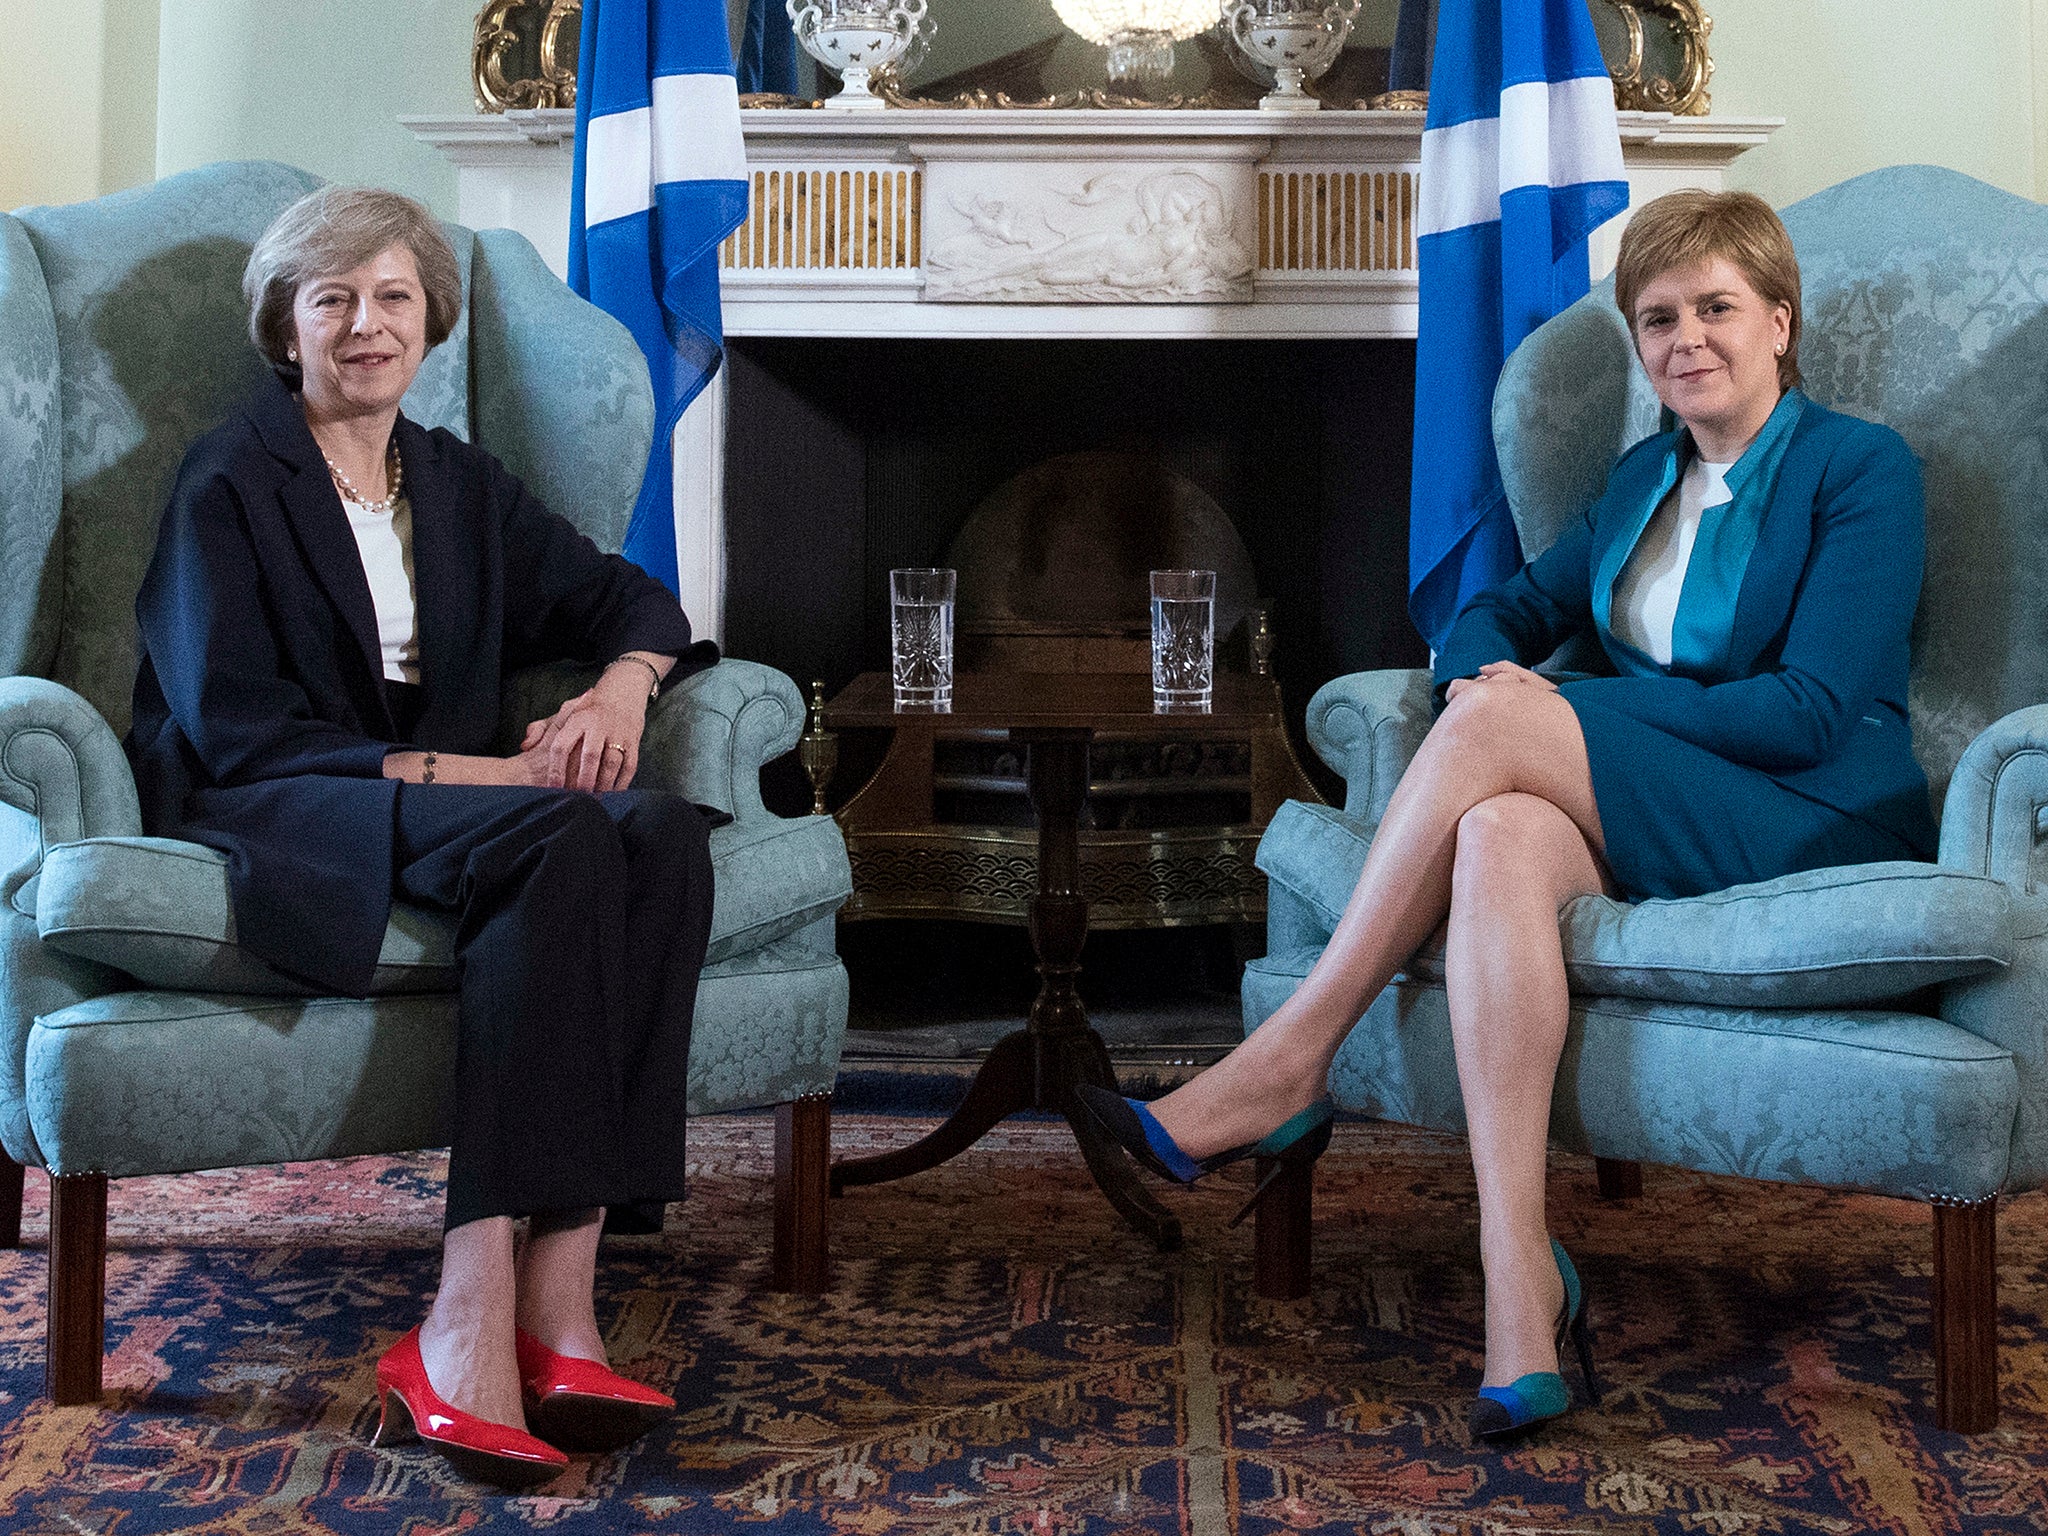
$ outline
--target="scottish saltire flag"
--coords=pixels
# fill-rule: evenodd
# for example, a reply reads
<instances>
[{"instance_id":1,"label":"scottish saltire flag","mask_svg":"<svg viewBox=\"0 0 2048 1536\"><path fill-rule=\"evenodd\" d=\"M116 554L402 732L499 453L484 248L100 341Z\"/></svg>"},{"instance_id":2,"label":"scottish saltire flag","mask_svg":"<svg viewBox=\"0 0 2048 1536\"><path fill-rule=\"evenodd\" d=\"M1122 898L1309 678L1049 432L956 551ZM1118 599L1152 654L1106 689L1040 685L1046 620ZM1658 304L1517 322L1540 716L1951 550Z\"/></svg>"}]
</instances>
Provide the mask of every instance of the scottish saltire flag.
<instances>
[{"instance_id":1,"label":"scottish saltire flag","mask_svg":"<svg viewBox=\"0 0 2048 1536\"><path fill-rule=\"evenodd\" d=\"M748 202L744 151L724 0L585 0L582 14L569 251L569 285L628 326L647 358L656 400L657 434L623 552L671 588L679 591L670 436L685 410L715 374L723 354L716 247L745 217Z\"/></svg>"},{"instance_id":2,"label":"scottish saltire flag","mask_svg":"<svg viewBox=\"0 0 2048 1536\"><path fill-rule=\"evenodd\" d=\"M1585 0L1441 0L1421 160L1418 225L1419 305L1410 538L1410 613L1422 636L1437 650L1469 598L1517 570L1522 554L1499 477L1490 428L1492 392L1506 356L1529 332L1589 289L1588 235L1628 205L1612 89Z\"/></svg>"}]
</instances>

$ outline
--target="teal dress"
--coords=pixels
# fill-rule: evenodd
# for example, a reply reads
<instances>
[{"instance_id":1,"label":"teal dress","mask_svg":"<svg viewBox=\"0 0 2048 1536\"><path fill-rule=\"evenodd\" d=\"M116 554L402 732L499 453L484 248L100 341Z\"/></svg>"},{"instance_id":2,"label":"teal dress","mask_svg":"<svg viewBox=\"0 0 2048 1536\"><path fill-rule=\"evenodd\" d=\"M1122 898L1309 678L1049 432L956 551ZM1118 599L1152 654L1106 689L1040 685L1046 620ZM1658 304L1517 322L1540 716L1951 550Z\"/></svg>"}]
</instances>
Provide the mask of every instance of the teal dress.
<instances>
[{"instance_id":1,"label":"teal dress","mask_svg":"<svg viewBox=\"0 0 2048 1536\"><path fill-rule=\"evenodd\" d=\"M1598 673L1561 684L1583 730L1611 873L1627 896L1684 896L1835 864L1933 857L1936 839L1926 780L1912 754L1907 708L1910 632L1924 569L1924 503L1918 464L1896 432L1818 406L1791 389L1726 477L1732 500L1704 511L1674 617L1671 664L1663 667L1612 632L1614 586L1653 515L1695 454L1684 428L1640 441L1616 463L1603 496L1549 550L1466 608L1436 660L1437 691L1499 659L1535 667L1577 637L1597 641Z\"/></svg>"}]
</instances>

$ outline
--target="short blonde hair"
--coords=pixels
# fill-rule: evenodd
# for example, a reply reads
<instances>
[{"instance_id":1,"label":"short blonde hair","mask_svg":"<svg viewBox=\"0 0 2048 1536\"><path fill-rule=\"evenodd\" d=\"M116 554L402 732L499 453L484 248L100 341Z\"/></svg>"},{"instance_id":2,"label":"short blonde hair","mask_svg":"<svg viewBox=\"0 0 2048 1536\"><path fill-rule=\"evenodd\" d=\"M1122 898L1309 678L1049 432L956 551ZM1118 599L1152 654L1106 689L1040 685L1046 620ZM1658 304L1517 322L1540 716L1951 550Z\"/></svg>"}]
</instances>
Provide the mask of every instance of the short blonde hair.
<instances>
[{"instance_id":1,"label":"short blonde hair","mask_svg":"<svg viewBox=\"0 0 2048 1536\"><path fill-rule=\"evenodd\" d=\"M290 388L299 387L302 369L290 356L296 341L293 311L297 293L306 282L349 271L394 245L406 247L414 257L424 291L428 348L445 341L459 318L462 298L459 259L431 213L416 200L378 188L327 186L304 196L277 217L255 244L243 275L243 292L250 306L249 333L253 344Z\"/></svg>"},{"instance_id":2,"label":"short blonde hair","mask_svg":"<svg viewBox=\"0 0 2048 1536\"><path fill-rule=\"evenodd\" d=\"M1790 388L1800 381L1798 358L1801 329L1801 285L1797 259L1788 232L1769 205L1752 193L1685 190L1669 193L1650 202L1633 216L1623 232L1615 273L1615 299L1632 337L1635 333L1635 306L1644 288L1661 275L1721 258L1736 266L1767 305L1787 304L1790 309L1789 335L1777 368L1781 387Z\"/></svg>"}]
</instances>

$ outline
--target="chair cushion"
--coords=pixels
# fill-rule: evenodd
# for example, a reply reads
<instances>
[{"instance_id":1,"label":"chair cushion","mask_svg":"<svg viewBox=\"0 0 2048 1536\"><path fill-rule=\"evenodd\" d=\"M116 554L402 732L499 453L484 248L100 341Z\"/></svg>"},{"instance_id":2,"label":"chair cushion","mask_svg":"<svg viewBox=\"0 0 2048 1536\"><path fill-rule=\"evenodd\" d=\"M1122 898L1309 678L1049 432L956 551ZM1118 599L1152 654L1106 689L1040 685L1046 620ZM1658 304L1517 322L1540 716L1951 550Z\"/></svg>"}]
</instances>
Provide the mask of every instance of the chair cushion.
<instances>
[{"instance_id":1,"label":"chair cushion","mask_svg":"<svg viewBox=\"0 0 2048 1536\"><path fill-rule=\"evenodd\" d=\"M1559 919L1571 988L1575 993L1738 1007L1839 1007L1893 1000L1927 986L2008 965L2013 951L2010 889L2000 880L1926 863L1889 862L1819 869L1688 898L1650 900L1632 905L1601 896L1582 897L1567 905ZM1363 823L1332 808L1289 802L1277 814L1260 844L1256 862L1269 878L1323 915L1332 929L1360 874L1371 837ZM1421 979L1441 980L1444 962L1439 948L1413 956L1406 970Z\"/></svg>"},{"instance_id":2,"label":"chair cushion","mask_svg":"<svg viewBox=\"0 0 2048 1536\"><path fill-rule=\"evenodd\" d=\"M188 991L303 997L316 990L281 974L237 944L224 855L200 845L149 836L83 839L50 850L37 883L34 910L43 940L63 952L115 966L147 986ZM708 964L715 965L801 930L838 909L851 890L850 872L843 840L829 817L808 817L729 825L713 830L710 841L716 886ZM451 991L456 987L452 915L394 903L369 995Z\"/></svg>"},{"instance_id":3,"label":"chair cushion","mask_svg":"<svg viewBox=\"0 0 2048 1536\"><path fill-rule=\"evenodd\" d=\"M362 999L259 997L139 990L106 994L36 1018L27 1042L27 1112L46 1165L53 1173L102 1172L114 1177L363 1154L445 1144L456 1049L455 999L447 993ZM847 1018L847 978L838 958L793 936L706 967L699 990L688 1065L687 1111L689 1115L758 1107L831 1091Z\"/></svg>"},{"instance_id":4,"label":"chair cushion","mask_svg":"<svg viewBox=\"0 0 2048 1536\"><path fill-rule=\"evenodd\" d=\"M1569 1152L1755 1178L1853 1188L1913 1199L1982 1200L2007 1187L2022 1072L2011 1051L1936 1018L1891 1009L1757 1009L1610 997L1573 998L1551 1109L1550 1140ZM1441 985L1400 980L1379 993L1339 1049L1327 1079L1337 1106L1353 1113L1457 1132L1466 1131L1446 996ZM1321 950L1310 947L1251 961L1244 976L1243 1007L1248 1030L1268 1018L1292 994Z\"/></svg>"}]
</instances>

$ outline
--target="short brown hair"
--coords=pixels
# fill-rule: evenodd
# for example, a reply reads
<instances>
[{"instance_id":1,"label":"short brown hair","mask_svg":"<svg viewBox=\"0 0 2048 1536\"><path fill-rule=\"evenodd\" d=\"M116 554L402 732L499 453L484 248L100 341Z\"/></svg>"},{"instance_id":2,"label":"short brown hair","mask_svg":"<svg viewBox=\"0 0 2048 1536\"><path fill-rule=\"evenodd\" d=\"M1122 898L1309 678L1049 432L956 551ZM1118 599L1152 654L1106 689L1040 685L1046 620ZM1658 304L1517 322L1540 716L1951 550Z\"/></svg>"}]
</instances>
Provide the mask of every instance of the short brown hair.
<instances>
[{"instance_id":1,"label":"short brown hair","mask_svg":"<svg viewBox=\"0 0 2048 1536\"><path fill-rule=\"evenodd\" d=\"M459 261L435 218L422 204L400 194L376 188L326 186L306 195L282 212L255 244L243 275L243 292L250 307L249 332L252 342L288 386L298 388L303 372L290 355L296 341L292 314L297 292L306 282L348 271L397 244L413 254L425 294L426 342L430 349L447 339L459 317L462 297Z\"/></svg>"},{"instance_id":2,"label":"short brown hair","mask_svg":"<svg viewBox=\"0 0 2048 1536\"><path fill-rule=\"evenodd\" d=\"M1615 274L1615 299L1632 337L1635 332L1635 305L1644 288L1664 273L1723 258L1735 265L1767 305L1786 303L1791 312L1785 353L1777 360L1780 386L1788 389L1800 381L1798 357L1801 329L1801 285L1797 259L1788 232L1769 205L1751 192L1675 191L1653 200L1636 213L1623 231Z\"/></svg>"}]
</instances>

